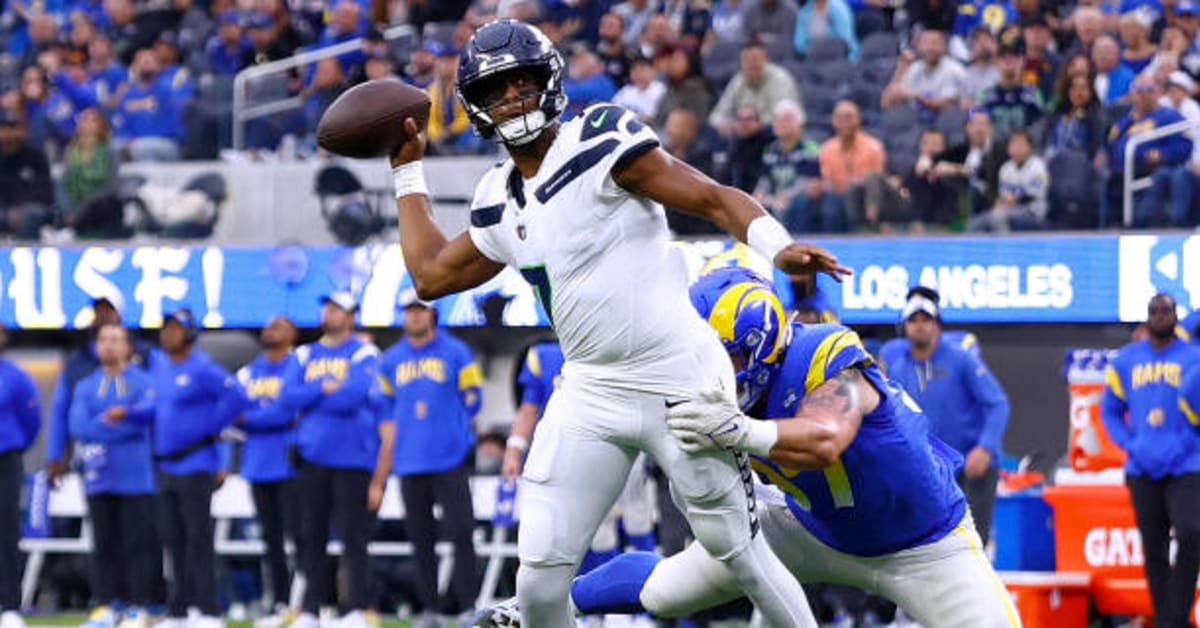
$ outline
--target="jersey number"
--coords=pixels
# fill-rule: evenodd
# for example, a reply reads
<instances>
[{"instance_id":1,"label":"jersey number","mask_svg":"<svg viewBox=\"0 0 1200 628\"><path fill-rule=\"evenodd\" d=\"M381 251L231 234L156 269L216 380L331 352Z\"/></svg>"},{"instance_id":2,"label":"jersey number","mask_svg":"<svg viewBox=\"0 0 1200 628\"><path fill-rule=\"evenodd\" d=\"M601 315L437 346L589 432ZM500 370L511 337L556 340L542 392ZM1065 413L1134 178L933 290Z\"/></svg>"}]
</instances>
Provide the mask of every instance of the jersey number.
<instances>
[{"instance_id":1,"label":"jersey number","mask_svg":"<svg viewBox=\"0 0 1200 628\"><path fill-rule=\"evenodd\" d=\"M761 473L773 484L790 496L804 511L811 511L811 501L804 491L787 477L795 475L799 471L781 467L779 470L752 458L752 467ZM843 463L840 460L834 464L822 470L829 488L836 509L849 508L855 505L854 499L848 476Z\"/></svg>"},{"instance_id":2,"label":"jersey number","mask_svg":"<svg viewBox=\"0 0 1200 628\"><path fill-rule=\"evenodd\" d=\"M521 274L532 287L538 300L541 304L551 324L553 324L553 317L551 301L551 288L548 274L544 265L525 267L520 269Z\"/></svg>"}]
</instances>

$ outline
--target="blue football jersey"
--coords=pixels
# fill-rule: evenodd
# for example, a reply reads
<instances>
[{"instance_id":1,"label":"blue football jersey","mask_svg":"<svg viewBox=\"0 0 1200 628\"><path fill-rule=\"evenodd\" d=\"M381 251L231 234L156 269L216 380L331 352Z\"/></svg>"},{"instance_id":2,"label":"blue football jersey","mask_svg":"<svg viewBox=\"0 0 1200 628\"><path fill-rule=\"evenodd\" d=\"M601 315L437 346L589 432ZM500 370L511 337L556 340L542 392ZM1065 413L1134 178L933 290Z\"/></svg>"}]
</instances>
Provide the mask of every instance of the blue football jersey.
<instances>
[{"instance_id":1,"label":"blue football jersey","mask_svg":"<svg viewBox=\"0 0 1200 628\"><path fill-rule=\"evenodd\" d=\"M752 458L752 467L767 481L781 489L794 516L819 540L838 551L859 556L878 556L934 542L952 531L966 514L966 501L954 479L963 462L959 454L930 434L928 419L900 387L888 381L865 350L857 334L840 324L793 325L793 337L781 368L764 397L763 416L774 419L794 417L802 397L846 368L859 368L868 381L880 392L881 402L875 410L864 416L857 436L835 465L819 470L794 470L764 459Z\"/></svg>"},{"instance_id":2,"label":"blue football jersey","mask_svg":"<svg viewBox=\"0 0 1200 628\"><path fill-rule=\"evenodd\" d=\"M518 376L518 383L521 388L521 403L534 403L539 409L539 418L544 411L551 395L556 387L556 381L560 375L565 360L560 344L551 340L537 343L530 347L526 355L525 362Z\"/></svg>"}]
</instances>

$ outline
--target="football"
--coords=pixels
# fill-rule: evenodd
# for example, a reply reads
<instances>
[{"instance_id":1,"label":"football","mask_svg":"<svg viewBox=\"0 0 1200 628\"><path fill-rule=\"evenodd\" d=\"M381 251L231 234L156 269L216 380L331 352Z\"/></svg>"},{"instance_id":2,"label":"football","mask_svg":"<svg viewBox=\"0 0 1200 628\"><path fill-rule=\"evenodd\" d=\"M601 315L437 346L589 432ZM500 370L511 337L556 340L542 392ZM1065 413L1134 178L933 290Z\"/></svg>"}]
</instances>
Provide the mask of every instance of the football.
<instances>
[{"instance_id":1,"label":"football","mask_svg":"<svg viewBox=\"0 0 1200 628\"><path fill-rule=\"evenodd\" d=\"M333 153L354 158L369 158L386 156L406 139L403 123L406 118L413 117L421 131L426 127L430 111L430 99L424 91L397 79L390 78L365 82L344 92L325 111L318 124L316 137L319 146Z\"/></svg>"}]
</instances>

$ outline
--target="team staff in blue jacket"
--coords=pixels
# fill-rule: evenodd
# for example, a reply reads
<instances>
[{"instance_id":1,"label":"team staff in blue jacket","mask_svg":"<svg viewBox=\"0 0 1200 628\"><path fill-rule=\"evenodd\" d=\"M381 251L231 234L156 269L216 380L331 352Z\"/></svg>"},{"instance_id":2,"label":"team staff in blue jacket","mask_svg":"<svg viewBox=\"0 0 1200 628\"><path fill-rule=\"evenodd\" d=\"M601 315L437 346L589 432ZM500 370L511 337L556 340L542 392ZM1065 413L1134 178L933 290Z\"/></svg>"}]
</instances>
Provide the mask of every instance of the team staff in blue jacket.
<instances>
[{"instance_id":1,"label":"team staff in blue jacket","mask_svg":"<svg viewBox=\"0 0 1200 628\"><path fill-rule=\"evenodd\" d=\"M99 297L92 301L93 318L86 331L83 344L69 354L56 382L52 397L46 441L46 468L51 482L57 484L58 479L67 472L70 458L69 415L75 386L101 366L95 351L94 343L99 329L106 324L122 324L121 315L113 302L105 297ZM133 365L146 368L153 348L139 339L131 339L133 353L130 360Z\"/></svg>"},{"instance_id":2,"label":"team staff in blue jacket","mask_svg":"<svg viewBox=\"0 0 1200 628\"><path fill-rule=\"evenodd\" d=\"M297 496L293 486L294 470L289 460L288 453L293 442L296 412L283 404L281 397L285 374L295 360L292 352L297 336L297 327L285 316L276 316L269 321L260 334L263 352L237 372L238 383L245 389L251 405L237 420L236 425L247 434L241 452L241 474L251 485L256 511L266 546L266 558L276 614L282 621L291 587L284 545L285 531L296 543L298 539Z\"/></svg>"},{"instance_id":3,"label":"team staff in blue jacket","mask_svg":"<svg viewBox=\"0 0 1200 628\"><path fill-rule=\"evenodd\" d=\"M940 295L931 288L919 286L910 290L901 316L906 342L886 344L879 358L889 378L899 383L930 419L933 434L964 456L965 464L958 480L965 493L980 537L986 543L989 535L999 473L998 466L1010 410L1008 398L997 380L978 356L945 338L941 328Z\"/></svg>"},{"instance_id":4,"label":"team staff in blue jacket","mask_svg":"<svg viewBox=\"0 0 1200 628\"><path fill-rule=\"evenodd\" d=\"M190 309L180 309L171 313L164 322L160 336L160 345L167 358L155 361L151 372L155 396L154 451L157 460L161 524L164 548L171 561L173 576L167 611L169 618L183 620L189 607L198 608L202 614L201 625L206 628L220 621L215 586L215 562L213 542L213 521L210 515L211 494L224 478L224 457L218 435L249 405L244 392L234 377L200 350L193 348L200 327Z\"/></svg>"},{"instance_id":5,"label":"team staff in blue jacket","mask_svg":"<svg viewBox=\"0 0 1200 628\"><path fill-rule=\"evenodd\" d=\"M437 327L437 311L432 303L421 301L411 289L402 296L404 337L386 351L380 361L379 391L391 401L388 420L395 424L393 472L400 477L406 528L414 546L419 600L426 616L434 619L440 609L437 582L438 563L434 549L438 528L432 515L435 502L443 511L441 526L455 547L452 592L461 612L471 611L478 592L473 538L474 516L469 482L476 438L472 422L481 405L482 373L468 345ZM381 494L386 474L376 474L374 494Z\"/></svg>"},{"instance_id":6,"label":"team staff in blue jacket","mask_svg":"<svg viewBox=\"0 0 1200 628\"><path fill-rule=\"evenodd\" d=\"M326 550L331 514L342 536L344 565L348 580L347 625L360 626L370 602L366 548L369 523L368 494L379 442L375 417L370 410L370 391L376 380L379 349L352 334L358 304L349 292L336 292L322 298L321 324L323 335L319 340L296 349L296 360L284 378L284 404L301 414L296 432L302 533L306 555L303 572L310 575L305 592L302 613L292 625L296 628L316 628L319 608L326 598L329 566Z\"/></svg>"},{"instance_id":7,"label":"team staff in blue jacket","mask_svg":"<svg viewBox=\"0 0 1200 628\"><path fill-rule=\"evenodd\" d=\"M1149 301L1146 339L1125 345L1107 367L1106 386L1101 407L1102 420L1113 442L1126 451L1125 475L1142 541L1145 569L1155 612L1155 625L1171 628L1187 628L1200 564L1200 464L1200 434L1180 406L1183 376L1200 367L1200 349L1176 336L1176 302L1171 295L1158 293ZM1177 549L1174 567L1169 562L1170 529L1174 526Z\"/></svg>"},{"instance_id":8,"label":"team staff in blue jacket","mask_svg":"<svg viewBox=\"0 0 1200 628\"><path fill-rule=\"evenodd\" d=\"M151 428L154 417L154 396L150 376L130 363L132 348L127 330L118 323L108 323L99 328L94 349L101 366L75 386L70 411L69 425L71 438L78 443L77 456L81 460L84 485L93 533L92 567L90 571L93 598L98 607L91 618L110 626L117 621L116 613L121 602L144 607L152 602L157 537L143 533L147 522L153 521L155 484L151 442Z\"/></svg>"},{"instance_id":9,"label":"team staff in blue jacket","mask_svg":"<svg viewBox=\"0 0 1200 628\"><path fill-rule=\"evenodd\" d=\"M20 575L16 566L21 564L18 546L21 531L20 494L23 481L22 455L35 441L41 425L39 396L32 379L14 363L6 358L0 358L0 622L5 626L24 626L20 613ZM7 346L7 331L0 325L0 352Z\"/></svg>"}]
</instances>

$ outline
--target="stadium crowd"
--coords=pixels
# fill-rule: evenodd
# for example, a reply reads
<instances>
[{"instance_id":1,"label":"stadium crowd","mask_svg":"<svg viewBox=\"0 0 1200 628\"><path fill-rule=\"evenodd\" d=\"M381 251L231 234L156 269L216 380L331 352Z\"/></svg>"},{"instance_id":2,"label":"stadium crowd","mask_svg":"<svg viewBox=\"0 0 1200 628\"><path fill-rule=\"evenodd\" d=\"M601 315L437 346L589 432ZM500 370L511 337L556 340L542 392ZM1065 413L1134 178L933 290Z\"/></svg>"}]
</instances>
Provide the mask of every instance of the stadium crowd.
<instances>
[{"instance_id":1,"label":"stadium crowd","mask_svg":"<svg viewBox=\"0 0 1200 628\"><path fill-rule=\"evenodd\" d=\"M460 49L475 27L502 14L534 22L566 53L567 117L596 101L611 100L653 124L672 154L718 179L752 193L793 230L822 232L1105 228L1121 223L1125 147L1132 137L1183 121L1200 126L1195 82L1200 75L1200 8L1194 0L1086 0L1074 5L1056 0L853 0L814 0L799 6L792 0L578 0L372 1L192 0L6 2L0 23L0 228L18 239L46 237L49 226L80 238L122 236L118 166L125 160L215 159L230 144L232 77L246 68L360 38L362 46L290 72L269 74L247 84L250 104L295 98L302 106L248 120L244 133L248 154L262 159L316 154L314 130L321 113L345 89L363 80L397 76L430 92L429 151L441 155L493 153L496 147L477 138L453 90ZM1138 144L1132 168L1150 184L1134 196L1134 227L1192 227L1200 222L1200 131L1195 126ZM672 225L680 234L712 232L707 224L673 214ZM414 26L397 38L388 25Z\"/></svg>"}]
</instances>

